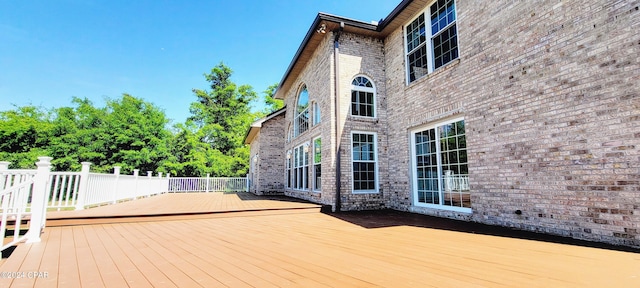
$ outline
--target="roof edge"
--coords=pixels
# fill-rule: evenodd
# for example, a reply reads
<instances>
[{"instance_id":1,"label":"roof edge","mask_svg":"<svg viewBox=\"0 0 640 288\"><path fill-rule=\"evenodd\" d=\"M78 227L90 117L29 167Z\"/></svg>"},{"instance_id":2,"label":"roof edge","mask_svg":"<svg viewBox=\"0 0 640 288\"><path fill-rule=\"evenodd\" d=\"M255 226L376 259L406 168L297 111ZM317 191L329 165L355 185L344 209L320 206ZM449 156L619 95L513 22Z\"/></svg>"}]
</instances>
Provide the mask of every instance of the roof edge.
<instances>
[{"instance_id":1,"label":"roof edge","mask_svg":"<svg viewBox=\"0 0 640 288\"><path fill-rule=\"evenodd\" d=\"M378 27L378 31L381 31L385 29L387 25L393 21L404 9L406 9L413 0L404 0L400 3L399 3L393 11L379 23Z\"/></svg>"},{"instance_id":2,"label":"roof edge","mask_svg":"<svg viewBox=\"0 0 640 288\"><path fill-rule=\"evenodd\" d=\"M274 94L274 98L279 99L285 99L281 89L283 85L288 79L294 67L314 34L322 21L327 21L337 23L344 23L345 26L350 26L356 28L368 30L380 33L415 0L402 0L388 16L380 21L377 25L358 20L334 15L322 12L318 13L306 34L301 44L298 48L284 75L278 85Z\"/></svg>"},{"instance_id":3,"label":"roof edge","mask_svg":"<svg viewBox=\"0 0 640 288\"><path fill-rule=\"evenodd\" d=\"M257 120L253 122L252 123L246 133L244 139L244 144L251 144L251 143L261 128L263 123L269 120L278 116L286 111L286 106L269 114L264 117Z\"/></svg>"},{"instance_id":4,"label":"roof edge","mask_svg":"<svg viewBox=\"0 0 640 288\"><path fill-rule=\"evenodd\" d=\"M307 46L310 40L316 31L317 28L323 20L336 23L343 23L346 25L362 29L374 31L378 31L378 25L373 24L362 21L330 14L321 12L319 12L311 25L288 67L283 77L279 83L275 93L274 98L279 99L284 99L284 95L280 93L282 86L286 81L290 75L293 68L298 61L302 53Z\"/></svg>"}]
</instances>

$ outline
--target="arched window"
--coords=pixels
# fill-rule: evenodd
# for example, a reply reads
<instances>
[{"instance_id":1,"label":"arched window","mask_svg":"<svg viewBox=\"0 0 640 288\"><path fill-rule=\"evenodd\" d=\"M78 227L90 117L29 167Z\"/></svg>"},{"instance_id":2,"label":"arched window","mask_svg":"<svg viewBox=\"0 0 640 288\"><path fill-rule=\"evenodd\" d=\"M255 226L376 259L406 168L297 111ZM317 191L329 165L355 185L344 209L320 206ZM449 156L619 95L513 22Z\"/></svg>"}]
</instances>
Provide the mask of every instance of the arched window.
<instances>
[{"instance_id":1,"label":"arched window","mask_svg":"<svg viewBox=\"0 0 640 288\"><path fill-rule=\"evenodd\" d=\"M375 89L372 82L367 78L363 76L358 76L352 81L351 102L351 115L355 116L374 117L376 116L375 111Z\"/></svg>"},{"instance_id":2,"label":"arched window","mask_svg":"<svg viewBox=\"0 0 640 288\"><path fill-rule=\"evenodd\" d=\"M294 119L294 137L296 137L309 129L309 98L307 89L306 85L303 85L299 93L297 101Z\"/></svg>"}]
</instances>

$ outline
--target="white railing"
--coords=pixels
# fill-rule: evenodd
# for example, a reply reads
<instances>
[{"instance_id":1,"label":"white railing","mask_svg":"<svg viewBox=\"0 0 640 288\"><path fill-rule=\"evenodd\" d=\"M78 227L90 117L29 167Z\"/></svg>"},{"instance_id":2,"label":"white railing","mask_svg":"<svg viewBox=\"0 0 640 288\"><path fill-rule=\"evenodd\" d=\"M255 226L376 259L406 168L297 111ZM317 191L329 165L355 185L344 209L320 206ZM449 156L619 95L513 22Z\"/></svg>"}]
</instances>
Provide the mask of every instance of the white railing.
<instances>
[{"instance_id":1,"label":"white railing","mask_svg":"<svg viewBox=\"0 0 640 288\"><path fill-rule=\"evenodd\" d=\"M120 175L120 167L114 166L114 174L109 174L87 173L87 188L76 205L76 209L82 209L86 206L93 206L105 204L114 204L120 201L138 199L136 198L147 197L167 192L168 180L169 174L166 179L162 177L162 173L159 173L158 177L152 177L152 171L147 171L147 177L138 176L138 169L134 170L134 175Z\"/></svg>"},{"instance_id":2,"label":"white railing","mask_svg":"<svg viewBox=\"0 0 640 288\"><path fill-rule=\"evenodd\" d=\"M48 203L47 208L52 209L60 210L63 209L74 208L77 202L81 179L81 172L50 172L49 184L47 192L48 198Z\"/></svg>"},{"instance_id":3,"label":"white railing","mask_svg":"<svg viewBox=\"0 0 640 288\"><path fill-rule=\"evenodd\" d=\"M172 193L183 192L248 192L248 177L235 177L231 178L227 177L208 177L174 177L168 179L168 192Z\"/></svg>"},{"instance_id":4,"label":"white railing","mask_svg":"<svg viewBox=\"0 0 640 288\"><path fill-rule=\"evenodd\" d=\"M25 239L29 242L39 242L41 231L45 227L47 210L82 210L89 206L96 206L106 204L113 204L120 201L129 200L170 192L233 192L248 191L249 185L248 177L225 178L217 177L208 177L197 178L187 177L171 178L168 174L164 178L160 172L155 178L149 170L146 176L138 176L139 170L134 170L134 175L120 175L120 167L114 165L114 174L108 174L90 173L90 162L82 162L82 170L78 172L51 172L51 157L38 157L37 170L8 170L9 162L0 162L0 201L1 207L0 240L5 238L9 222L13 222L13 238L5 245L1 246L1 251ZM29 226L26 234L21 234L21 223L29 219Z\"/></svg>"},{"instance_id":5,"label":"white railing","mask_svg":"<svg viewBox=\"0 0 640 288\"><path fill-rule=\"evenodd\" d=\"M453 174L453 171L447 169L444 174L444 187L445 191L469 191L470 187L469 186L469 176L462 174Z\"/></svg>"},{"instance_id":6,"label":"white railing","mask_svg":"<svg viewBox=\"0 0 640 288\"><path fill-rule=\"evenodd\" d=\"M0 249L2 251L24 240L28 242L39 242L41 232L45 225L46 203L47 197L45 196L48 184L50 168L50 157L39 157L39 162L36 163L38 170L8 170L9 162L0 162L0 182L1 212L0 235L3 242L9 227L9 221L13 221L13 234L8 243L3 243ZM29 219L28 231L24 234L21 233L22 228L22 221Z\"/></svg>"}]
</instances>

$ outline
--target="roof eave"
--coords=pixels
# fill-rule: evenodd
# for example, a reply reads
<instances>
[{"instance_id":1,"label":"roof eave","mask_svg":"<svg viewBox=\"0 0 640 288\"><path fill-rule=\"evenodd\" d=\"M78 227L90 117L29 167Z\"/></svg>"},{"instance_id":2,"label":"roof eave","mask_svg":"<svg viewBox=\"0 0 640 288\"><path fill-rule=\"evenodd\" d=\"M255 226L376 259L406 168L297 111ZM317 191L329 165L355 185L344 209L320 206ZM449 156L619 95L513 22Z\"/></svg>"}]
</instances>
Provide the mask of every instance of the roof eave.
<instances>
[{"instance_id":1,"label":"roof eave","mask_svg":"<svg viewBox=\"0 0 640 288\"><path fill-rule=\"evenodd\" d=\"M352 19L329 14L321 12L317 15L296 52L277 88L274 94L274 99L284 99L284 93L281 89L289 78L294 67L299 60L313 36L319 33L318 29L323 21L335 23L337 24L344 23L345 27L349 26L358 29L368 30L374 32L378 31L378 25Z\"/></svg>"}]
</instances>

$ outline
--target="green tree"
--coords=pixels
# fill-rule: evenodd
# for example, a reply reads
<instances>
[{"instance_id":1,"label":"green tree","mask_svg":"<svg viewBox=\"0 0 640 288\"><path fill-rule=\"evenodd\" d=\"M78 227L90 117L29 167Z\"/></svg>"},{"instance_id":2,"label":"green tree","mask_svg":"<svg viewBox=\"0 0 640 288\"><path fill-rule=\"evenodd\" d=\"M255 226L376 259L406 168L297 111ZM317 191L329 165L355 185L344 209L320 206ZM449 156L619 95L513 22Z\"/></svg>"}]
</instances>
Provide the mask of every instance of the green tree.
<instances>
[{"instance_id":1,"label":"green tree","mask_svg":"<svg viewBox=\"0 0 640 288\"><path fill-rule=\"evenodd\" d=\"M108 138L105 121L109 112L104 108L96 108L91 101L85 98L80 98L74 97L72 102L76 107L62 107L55 109L55 116L53 120L52 138L48 149L53 158L52 163L57 171L78 171L81 166L81 162L87 161L93 163L92 171L101 172L105 172L110 171L111 167L106 167L106 155L108 148L106 145Z\"/></svg>"},{"instance_id":2,"label":"green tree","mask_svg":"<svg viewBox=\"0 0 640 288\"><path fill-rule=\"evenodd\" d=\"M127 94L123 94L121 98L114 100L107 100L106 107L97 109L88 99L73 98L74 107L62 107L55 110L56 117L53 121L53 131L50 145L48 149L53 159L52 163L58 171L79 170L82 162L87 161L92 163L92 171L101 172L110 172L115 165L123 167L120 172L130 174L134 168L143 171L156 171L169 156L168 145L170 133L165 126L168 122L164 112L152 104Z\"/></svg>"},{"instance_id":3,"label":"green tree","mask_svg":"<svg viewBox=\"0 0 640 288\"><path fill-rule=\"evenodd\" d=\"M284 101L280 99L275 99L274 96L277 89L279 85L280 84L276 83L271 85L262 93L265 95L265 114L269 114L278 110L284 107Z\"/></svg>"},{"instance_id":4,"label":"green tree","mask_svg":"<svg viewBox=\"0 0 640 288\"><path fill-rule=\"evenodd\" d=\"M12 162L11 168L34 168L38 156L45 156L50 155L46 149L49 143L51 131L50 112L46 111L41 108L29 105L11 110L0 112L0 160Z\"/></svg>"},{"instance_id":5,"label":"green tree","mask_svg":"<svg viewBox=\"0 0 640 288\"><path fill-rule=\"evenodd\" d=\"M207 161L211 161L211 165L206 168L206 173L210 173L215 176L244 176L248 171L248 162L249 148L243 144L243 137L252 121L259 115L250 111L250 102L258 97L249 85L237 85L231 80L232 70L221 62L212 69L210 73L204 75L209 84L210 90L193 89L197 101L190 105L191 117L187 120L193 122L200 130L197 135L200 141L210 146L203 152L206 156Z\"/></svg>"},{"instance_id":6,"label":"green tree","mask_svg":"<svg viewBox=\"0 0 640 288\"><path fill-rule=\"evenodd\" d=\"M203 137L202 132L191 120L184 123L175 124L172 137L169 142L170 155L168 159L164 164L164 169L173 175L187 177L197 177L206 176L209 167L213 165L212 161L207 156L207 152L212 149L210 145L201 141Z\"/></svg>"},{"instance_id":7,"label":"green tree","mask_svg":"<svg viewBox=\"0 0 640 288\"><path fill-rule=\"evenodd\" d=\"M107 115L104 126L105 143L107 147L105 165L121 165L123 173L131 173L134 168L143 171L156 171L169 156L168 143L170 133L166 127L169 121L166 117L165 113L153 104L124 93L119 100L107 100Z\"/></svg>"}]
</instances>

